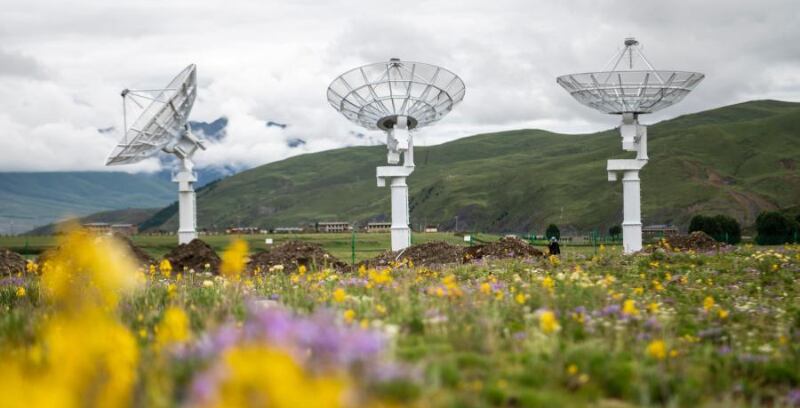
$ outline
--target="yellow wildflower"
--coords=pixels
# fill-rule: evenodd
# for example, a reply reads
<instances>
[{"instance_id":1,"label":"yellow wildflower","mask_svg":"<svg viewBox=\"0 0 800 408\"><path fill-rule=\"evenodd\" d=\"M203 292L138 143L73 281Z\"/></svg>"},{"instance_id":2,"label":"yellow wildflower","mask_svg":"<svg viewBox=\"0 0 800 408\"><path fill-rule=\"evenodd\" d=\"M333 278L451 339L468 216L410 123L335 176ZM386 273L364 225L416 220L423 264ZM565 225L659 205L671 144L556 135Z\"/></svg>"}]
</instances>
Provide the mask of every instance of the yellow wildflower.
<instances>
[{"instance_id":1,"label":"yellow wildflower","mask_svg":"<svg viewBox=\"0 0 800 408\"><path fill-rule=\"evenodd\" d=\"M220 273L227 278L235 282L239 280L248 260L247 256L249 251L248 245L245 240L237 239L232 242L224 252L221 258L222 262L220 266Z\"/></svg>"},{"instance_id":2,"label":"yellow wildflower","mask_svg":"<svg viewBox=\"0 0 800 408\"><path fill-rule=\"evenodd\" d=\"M715 305L715 301L713 297L709 296L708 296L704 299L703 304L703 309L707 312L711 310L714 306Z\"/></svg>"},{"instance_id":3,"label":"yellow wildflower","mask_svg":"<svg viewBox=\"0 0 800 408\"><path fill-rule=\"evenodd\" d=\"M352 323L356 315L355 311L352 309L348 309L343 313L343 317L346 323Z\"/></svg>"},{"instance_id":4,"label":"yellow wildflower","mask_svg":"<svg viewBox=\"0 0 800 408\"><path fill-rule=\"evenodd\" d=\"M333 299L335 302L340 303L344 302L344 301L346 297L346 293L344 289L342 288L337 288L333 293Z\"/></svg>"},{"instance_id":5,"label":"yellow wildflower","mask_svg":"<svg viewBox=\"0 0 800 408\"><path fill-rule=\"evenodd\" d=\"M636 305L634 300L628 299L623 304L622 312L624 315L631 316L637 316L639 315L639 311Z\"/></svg>"},{"instance_id":6,"label":"yellow wildflower","mask_svg":"<svg viewBox=\"0 0 800 408\"><path fill-rule=\"evenodd\" d=\"M160 262L159 269L165 278L169 278L173 269L173 268L170 261L169 260L165 258Z\"/></svg>"},{"instance_id":7,"label":"yellow wildflower","mask_svg":"<svg viewBox=\"0 0 800 408\"><path fill-rule=\"evenodd\" d=\"M487 295L491 293L491 286L489 283L485 282L480 285L480 289L479 289L481 293Z\"/></svg>"},{"instance_id":8,"label":"yellow wildflower","mask_svg":"<svg viewBox=\"0 0 800 408\"><path fill-rule=\"evenodd\" d=\"M207 407L230 407L234 408L255 406L268 406L278 408L313 407L342 407L346 397L348 381L340 377L316 376L306 372L290 355L282 351L264 347L247 346L230 349L220 358L221 372L224 376Z\"/></svg>"},{"instance_id":9,"label":"yellow wildflower","mask_svg":"<svg viewBox=\"0 0 800 408\"><path fill-rule=\"evenodd\" d=\"M663 340L652 340L646 348L646 354L650 357L659 360L663 360L666 358L667 352L666 346Z\"/></svg>"},{"instance_id":10,"label":"yellow wildflower","mask_svg":"<svg viewBox=\"0 0 800 408\"><path fill-rule=\"evenodd\" d=\"M553 311L546 310L541 313L539 317L539 326L541 331L547 334L551 334L560 330L560 325Z\"/></svg>"},{"instance_id":11,"label":"yellow wildflower","mask_svg":"<svg viewBox=\"0 0 800 408\"><path fill-rule=\"evenodd\" d=\"M19 286L16 290L16 296L21 298L22 297L26 296L26 291L25 287L21 286Z\"/></svg>"},{"instance_id":12,"label":"yellow wildflower","mask_svg":"<svg viewBox=\"0 0 800 408\"><path fill-rule=\"evenodd\" d=\"M719 309L718 314L719 318L724 320L725 319L729 316L729 312L727 310L723 309Z\"/></svg>"},{"instance_id":13,"label":"yellow wildflower","mask_svg":"<svg viewBox=\"0 0 800 408\"><path fill-rule=\"evenodd\" d=\"M155 345L157 349L161 349L166 346L177 343L182 343L188 341L190 337L189 319L185 312L180 308L176 307L170 307L165 311L163 319L158 325L156 329L156 340Z\"/></svg>"},{"instance_id":14,"label":"yellow wildflower","mask_svg":"<svg viewBox=\"0 0 800 408\"><path fill-rule=\"evenodd\" d=\"M299 265L297 270L298 274L302 275L306 273L307 271L307 269L305 265Z\"/></svg>"},{"instance_id":15,"label":"yellow wildflower","mask_svg":"<svg viewBox=\"0 0 800 408\"><path fill-rule=\"evenodd\" d=\"M579 370L576 364L570 364L567 368L567 370L566 370L569 375L574 375L578 374Z\"/></svg>"},{"instance_id":16,"label":"yellow wildflower","mask_svg":"<svg viewBox=\"0 0 800 408\"><path fill-rule=\"evenodd\" d=\"M554 285L555 285L554 281L550 276L546 276L541 282L541 286L547 290L551 295L554 291Z\"/></svg>"},{"instance_id":17,"label":"yellow wildflower","mask_svg":"<svg viewBox=\"0 0 800 408\"><path fill-rule=\"evenodd\" d=\"M519 293L515 296L515 300L519 305L525 304L527 298L524 294L520 293Z\"/></svg>"},{"instance_id":18,"label":"yellow wildflower","mask_svg":"<svg viewBox=\"0 0 800 408\"><path fill-rule=\"evenodd\" d=\"M654 314L658 312L659 310L659 304L655 302L651 302L647 307L648 311L652 314Z\"/></svg>"}]
</instances>

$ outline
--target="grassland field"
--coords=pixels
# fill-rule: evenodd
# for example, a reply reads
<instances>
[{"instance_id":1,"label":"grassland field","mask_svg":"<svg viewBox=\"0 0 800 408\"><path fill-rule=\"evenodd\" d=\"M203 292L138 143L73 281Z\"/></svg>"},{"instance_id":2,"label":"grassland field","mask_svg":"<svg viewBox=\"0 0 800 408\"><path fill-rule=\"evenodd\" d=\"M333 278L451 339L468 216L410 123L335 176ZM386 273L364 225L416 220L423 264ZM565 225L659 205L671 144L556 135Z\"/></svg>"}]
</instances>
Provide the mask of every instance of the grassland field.
<instances>
[{"instance_id":1,"label":"grassland field","mask_svg":"<svg viewBox=\"0 0 800 408\"><path fill-rule=\"evenodd\" d=\"M199 237L213 247L215 251L220 252L233 240L241 239L247 242L252 252L267 249L266 238L273 238L273 246L289 240L296 240L316 243L344 262L351 262L353 253L353 235L349 233L309 233L305 234L264 234L242 235L203 235ZM7 248L31 258L35 257L43 251L53 248L56 244L56 236L44 235L42 236L12 236L0 237L0 248ZM356 233L355 238L355 262L375 257L390 248L390 233ZM136 235L131 237L134 243L156 259L160 258L176 246L176 236L168 235ZM434 241L443 241L455 245L469 245L461 235L444 232L422 233L412 234L412 244L417 244ZM596 252L597 247L587 244L571 244L565 241L561 246L565 257L571 254L587 254ZM478 233L472 234L473 244L495 241L502 236L495 234ZM542 241L533 242L540 249L546 252L546 243ZM619 251L619 245L607 245L609 251Z\"/></svg>"}]
</instances>

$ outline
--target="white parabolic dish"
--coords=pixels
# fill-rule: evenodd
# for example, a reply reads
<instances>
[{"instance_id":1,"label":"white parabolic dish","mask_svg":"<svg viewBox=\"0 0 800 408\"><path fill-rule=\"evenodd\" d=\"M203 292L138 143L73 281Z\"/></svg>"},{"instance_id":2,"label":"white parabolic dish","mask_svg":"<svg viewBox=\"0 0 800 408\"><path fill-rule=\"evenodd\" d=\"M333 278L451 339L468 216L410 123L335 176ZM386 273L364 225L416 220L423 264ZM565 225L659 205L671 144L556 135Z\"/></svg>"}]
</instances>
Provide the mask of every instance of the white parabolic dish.
<instances>
[{"instance_id":1,"label":"white parabolic dish","mask_svg":"<svg viewBox=\"0 0 800 408\"><path fill-rule=\"evenodd\" d=\"M651 113L668 107L682 100L704 77L702 73L679 71L655 70L640 50L638 41L629 37L625 42L625 48L611 61L616 61L611 70L605 71L564 75L557 78L557 83L570 93L577 101L591 108L610 114L634 113L639 114ZM644 69L638 68L636 62Z\"/></svg>"},{"instance_id":2,"label":"white parabolic dish","mask_svg":"<svg viewBox=\"0 0 800 408\"><path fill-rule=\"evenodd\" d=\"M185 131L186 122L193 105L196 95L196 66L193 64L188 66L152 98L150 103L132 125L126 130L123 138L114 149L107 160L106 165L119 165L136 163L156 154L173 142L177 142Z\"/></svg>"},{"instance_id":3,"label":"white parabolic dish","mask_svg":"<svg viewBox=\"0 0 800 408\"><path fill-rule=\"evenodd\" d=\"M439 120L451 111L453 107L463 99L465 94L465 84L456 74L444 68L424 63L402 61L393 57L390 61L366 65L346 72L335 79L327 89L327 97L330 104L350 120L368 129L390 130L396 121L397 116L408 116L408 129L425 127Z\"/></svg>"}]
</instances>

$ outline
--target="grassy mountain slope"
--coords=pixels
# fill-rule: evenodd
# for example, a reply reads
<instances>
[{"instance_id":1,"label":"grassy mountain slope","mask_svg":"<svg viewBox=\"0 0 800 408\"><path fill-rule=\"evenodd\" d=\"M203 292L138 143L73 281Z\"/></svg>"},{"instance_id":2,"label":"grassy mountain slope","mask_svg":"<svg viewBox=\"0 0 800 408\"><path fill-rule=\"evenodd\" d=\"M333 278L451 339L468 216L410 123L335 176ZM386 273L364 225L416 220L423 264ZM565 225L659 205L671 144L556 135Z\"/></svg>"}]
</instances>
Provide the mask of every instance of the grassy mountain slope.
<instances>
[{"instance_id":1,"label":"grassy mountain slope","mask_svg":"<svg viewBox=\"0 0 800 408\"><path fill-rule=\"evenodd\" d=\"M550 221L574 230L606 229L622 219L621 184L607 182L606 159L632 157L632 153L622 152L616 129L589 135L562 135L539 130L522 130L474 136L436 146L416 148L416 172L409 178L412 224L416 227L424 223L452 227L457 215L460 228L489 231L541 231ZM796 162L800 156L800 104L775 101L754 101L684 116L649 126L650 162L642 172L643 214L644 224L669 223L686 226L691 215L700 212L727 213L750 225L760 210L796 205L800 199L800 173ZM347 148L300 156L256 168L214 183L198 194L199 227L219 228L231 225L286 226L325 220L369 221L389 219L389 189L375 187L375 166L385 164L384 146ZM162 212L160 228L175 228L174 207L171 215Z\"/></svg>"},{"instance_id":2,"label":"grassy mountain slope","mask_svg":"<svg viewBox=\"0 0 800 408\"><path fill-rule=\"evenodd\" d=\"M10 233L12 228L18 233L39 226L54 222L68 216L83 216L100 211L133 207L161 207L176 199L175 186L170 182L159 178L155 175L139 174L131 174L119 172L64 172L18 173L0 173L0 233Z\"/></svg>"}]
</instances>

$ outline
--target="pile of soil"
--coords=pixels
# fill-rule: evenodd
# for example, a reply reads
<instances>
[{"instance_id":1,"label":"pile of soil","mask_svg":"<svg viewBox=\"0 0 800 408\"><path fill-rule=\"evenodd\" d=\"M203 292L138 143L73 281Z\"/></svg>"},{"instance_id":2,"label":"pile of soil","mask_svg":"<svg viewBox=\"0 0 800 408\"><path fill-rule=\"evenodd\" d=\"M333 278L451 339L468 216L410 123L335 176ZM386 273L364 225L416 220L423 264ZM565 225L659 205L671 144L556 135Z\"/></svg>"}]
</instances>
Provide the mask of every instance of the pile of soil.
<instances>
[{"instance_id":1,"label":"pile of soil","mask_svg":"<svg viewBox=\"0 0 800 408\"><path fill-rule=\"evenodd\" d=\"M464 247L456 246L440 241L434 241L426 243L412 246L402 251L393 252L389 251L382 254L375 258L363 262L366 266L375 267L387 266L396 260L400 261L407 259L411 261L416 265L437 265L457 263L462 263L464 255Z\"/></svg>"},{"instance_id":2,"label":"pile of soil","mask_svg":"<svg viewBox=\"0 0 800 408\"><path fill-rule=\"evenodd\" d=\"M186 269L192 269L196 272L202 272L206 270L205 264L209 264L211 273L218 273L221 260L212 247L203 241L198 239L194 239L189 244L181 244L166 255L165 258L169 260L175 272L180 272Z\"/></svg>"},{"instance_id":3,"label":"pile of soil","mask_svg":"<svg viewBox=\"0 0 800 408\"><path fill-rule=\"evenodd\" d=\"M128 237L121 235L114 235L114 238L120 242L126 247L137 263L144 266L149 267L149 265L155 265L158 263L156 261L140 248L133 243Z\"/></svg>"},{"instance_id":4,"label":"pile of soil","mask_svg":"<svg viewBox=\"0 0 800 408\"><path fill-rule=\"evenodd\" d=\"M21 272L25 272L26 262L22 256L6 249L0 249L0 276L5 275L13 275Z\"/></svg>"},{"instance_id":5,"label":"pile of soil","mask_svg":"<svg viewBox=\"0 0 800 408\"><path fill-rule=\"evenodd\" d=\"M721 248L724 244L719 243L707 234L701 231L696 231L686 235L677 235L666 237L665 241L672 249L684 251L688 250L701 251L707 251Z\"/></svg>"},{"instance_id":6,"label":"pile of soil","mask_svg":"<svg viewBox=\"0 0 800 408\"><path fill-rule=\"evenodd\" d=\"M296 241L287 241L266 251L259 252L251 256L248 266L248 270L252 271L259 267L262 271L266 271L273 266L278 265L284 265L284 272L291 272L296 271L299 265L303 265L309 270L315 270L326 268L343 271L348 269L348 265L342 262L325 250L320 245L306 242Z\"/></svg>"},{"instance_id":7,"label":"pile of soil","mask_svg":"<svg viewBox=\"0 0 800 408\"><path fill-rule=\"evenodd\" d=\"M494 259L515 258L543 257L544 253L527 242L517 237L504 237L498 241L479 245L471 246L466 249L464 255L464 261L467 262L477 259L490 258Z\"/></svg>"}]
</instances>

